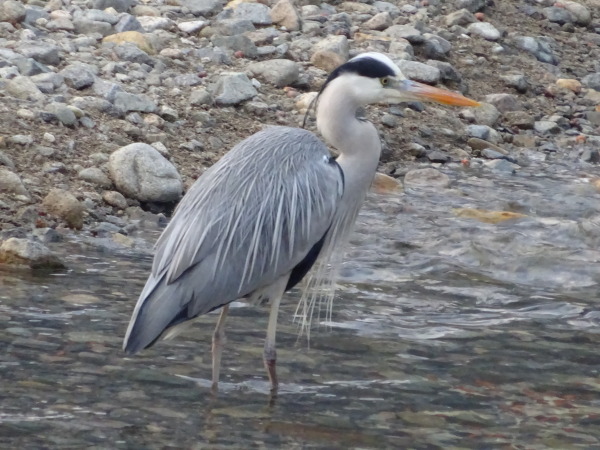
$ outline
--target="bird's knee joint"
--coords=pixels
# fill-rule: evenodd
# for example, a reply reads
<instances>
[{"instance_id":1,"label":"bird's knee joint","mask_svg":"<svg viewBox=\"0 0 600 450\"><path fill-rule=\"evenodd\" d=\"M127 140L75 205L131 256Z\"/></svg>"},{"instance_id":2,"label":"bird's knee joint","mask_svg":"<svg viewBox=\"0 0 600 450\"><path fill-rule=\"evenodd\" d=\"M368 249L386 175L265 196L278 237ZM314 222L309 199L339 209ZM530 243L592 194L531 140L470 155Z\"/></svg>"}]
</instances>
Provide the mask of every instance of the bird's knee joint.
<instances>
[{"instance_id":1,"label":"bird's knee joint","mask_svg":"<svg viewBox=\"0 0 600 450\"><path fill-rule=\"evenodd\" d=\"M266 363L274 364L275 363L277 354L275 348L265 347L263 356Z\"/></svg>"}]
</instances>

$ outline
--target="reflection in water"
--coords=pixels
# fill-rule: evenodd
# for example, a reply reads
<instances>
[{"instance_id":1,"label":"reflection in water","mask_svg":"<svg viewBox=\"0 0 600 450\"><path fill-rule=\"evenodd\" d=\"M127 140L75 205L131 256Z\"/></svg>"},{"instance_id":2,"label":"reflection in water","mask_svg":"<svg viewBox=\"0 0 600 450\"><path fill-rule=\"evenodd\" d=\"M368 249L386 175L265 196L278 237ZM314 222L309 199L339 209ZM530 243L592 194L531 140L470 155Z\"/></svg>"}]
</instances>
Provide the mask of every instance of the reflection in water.
<instances>
[{"instance_id":1,"label":"reflection in water","mask_svg":"<svg viewBox=\"0 0 600 450\"><path fill-rule=\"evenodd\" d=\"M78 239L55 248L64 253L72 270L68 273L37 275L17 270L0 272L0 321L2 400L0 407L0 448L414 448L421 449L474 448L597 448L600 444L600 310L598 306L600 194L586 190L577 175L554 166L552 176L539 170L517 176L496 176L474 172L451 172L458 178L448 191L414 192L396 198L373 196L361 217L343 273L333 319L313 331L309 347L298 335L292 320L296 297L283 304L277 343L281 386L277 397L271 397L260 359L268 312L236 304L231 311L219 394L210 394L210 338L216 317L211 313L180 338L160 344L136 357L124 357L120 348L127 321L151 263L150 246L158 231L138 236L133 250L107 245L98 250L93 240ZM461 208L519 212L527 217L494 224L455 214Z\"/></svg>"}]
</instances>

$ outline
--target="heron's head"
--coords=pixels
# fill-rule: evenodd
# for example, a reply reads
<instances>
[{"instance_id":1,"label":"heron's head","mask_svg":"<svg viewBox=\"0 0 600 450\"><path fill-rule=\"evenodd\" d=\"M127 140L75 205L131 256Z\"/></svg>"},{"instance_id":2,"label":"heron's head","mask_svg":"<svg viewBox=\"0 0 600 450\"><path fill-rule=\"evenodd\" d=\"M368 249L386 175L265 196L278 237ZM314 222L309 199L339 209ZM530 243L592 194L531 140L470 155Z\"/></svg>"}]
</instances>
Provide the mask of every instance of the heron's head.
<instances>
[{"instance_id":1,"label":"heron's head","mask_svg":"<svg viewBox=\"0 0 600 450\"><path fill-rule=\"evenodd\" d=\"M427 101L456 106L479 106L479 103L456 93L413 81L406 78L396 64L388 57L380 53L368 52L359 55L338 67L330 74L321 90L321 94L336 85L345 93L350 96L360 105L366 105L376 103L394 103L414 101Z\"/></svg>"}]
</instances>

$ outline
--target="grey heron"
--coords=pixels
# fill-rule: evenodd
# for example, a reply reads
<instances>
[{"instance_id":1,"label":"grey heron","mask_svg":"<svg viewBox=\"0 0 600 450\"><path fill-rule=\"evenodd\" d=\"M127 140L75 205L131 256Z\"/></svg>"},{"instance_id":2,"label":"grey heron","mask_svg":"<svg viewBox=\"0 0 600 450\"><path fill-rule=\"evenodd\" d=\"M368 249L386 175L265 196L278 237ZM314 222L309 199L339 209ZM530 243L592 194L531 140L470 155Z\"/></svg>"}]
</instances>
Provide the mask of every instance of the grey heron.
<instances>
[{"instance_id":1,"label":"grey heron","mask_svg":"<svg viewBox=\"0 0 600 450\"><path fill-rule=\"evenodd\" d=\"M321 268L331 263L334 251L344 245L376 171L381 149L379 134L372 123L357 117L357 109L368 104L427 100L457 106L478 106L476 102L461 95L408 80L389 57L378 53L363 53L332 71L317 96L316 114L317 128L327 144L338 150L340 156L333 158L326 144L314 134L304 129L278 126L269 127L240 142L199 178L180 202L170 222L156 243L152 270L135 307L124 341L124 350L131 355L152 345L161 337L175 333L183 323L221 307L212 342L212 375L213 389L218 385L225 322L230 302L243 298L271 303L263 359L272 388L277 388L275 341L278 311L282 295L304 278L317 260ZM335 270L318 270L315 284L333 284Z\"/></svg>"}]
</instances>

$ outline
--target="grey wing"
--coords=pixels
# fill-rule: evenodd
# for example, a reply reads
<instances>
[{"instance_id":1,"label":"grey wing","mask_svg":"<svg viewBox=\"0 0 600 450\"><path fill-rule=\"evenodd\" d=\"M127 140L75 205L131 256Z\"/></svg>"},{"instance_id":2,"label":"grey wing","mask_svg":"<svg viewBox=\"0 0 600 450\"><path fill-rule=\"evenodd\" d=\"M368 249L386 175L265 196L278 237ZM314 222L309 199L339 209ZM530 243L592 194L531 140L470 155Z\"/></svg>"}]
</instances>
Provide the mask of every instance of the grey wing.
<instances>
[{"instance_id":1,"label":"grey wing","mask_svg":"<svg viewBox=\"0 0 600 450\"><path fill-rule=\"evenodd\" d=\"M300 129L281 127L270 127L241 142L201 176L179 204L172 220L158 241L152 271L135 308L124 343L125 350L132 353L149 346L169 327L219 307L269 285L298 266L317 243L322 241L333 221L338 203L343 193L343 175L325 145L312 133Z\"/></svg>"}]
</instances>

